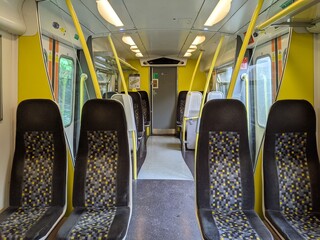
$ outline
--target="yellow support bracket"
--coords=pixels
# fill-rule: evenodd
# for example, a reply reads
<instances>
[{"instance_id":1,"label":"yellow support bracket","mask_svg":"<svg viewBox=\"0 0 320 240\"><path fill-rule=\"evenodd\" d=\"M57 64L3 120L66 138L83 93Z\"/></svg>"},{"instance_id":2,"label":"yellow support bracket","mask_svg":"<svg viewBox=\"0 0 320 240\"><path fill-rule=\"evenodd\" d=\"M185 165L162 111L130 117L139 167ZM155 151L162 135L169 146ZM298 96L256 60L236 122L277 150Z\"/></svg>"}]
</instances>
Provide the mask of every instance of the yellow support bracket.
<instances>
[{"instance_id":1,"label":"yellow support bracket","mask_svg":"<svg viewBox=\"0 0 320 240\"><path fill-rule=\"evenodd\" d=\"M273 23L283 18L288 16L288 15L297 13L298 11L303 10L308 7L319 2L319 0L298 0L293 3L286 8L276 14L267 20L256 27L257 30L263 30L269 26Z\"/></svg>"},{"instance_id":2,"label":"yellow support bracket","mask_svg":"<svg viewBox=\"0 0 320 240\"><path fill-rule=\"evenodd\" d=\"M72 4L71 0L66 0L66 4L68 8L73 21L74 25L79 36L80 42L82 46L87 64L89 69L90 74L93 84L96 96L96 97L101 99L102 97L98 81L97 77L93 63L84 35L77 16Z\"/></svg>"},{"instance_id":3,"label":"yellow support bracket","mask_svg":"<svg viewBox=\"0 0 320 240\"><path fill-rule=\"evenodd\" d=\"M259 0L252 17L247 31L245 35L241 49L239 53L235 67L233 71L232 77L230 83L229 89L228 91L227 98L232 98L233 93L238 75L239 74L240 66L243 60L248 44L253 32L255 24L260 12L261 8L263 4L264 0Z\"/></svg>"}]
</instances>

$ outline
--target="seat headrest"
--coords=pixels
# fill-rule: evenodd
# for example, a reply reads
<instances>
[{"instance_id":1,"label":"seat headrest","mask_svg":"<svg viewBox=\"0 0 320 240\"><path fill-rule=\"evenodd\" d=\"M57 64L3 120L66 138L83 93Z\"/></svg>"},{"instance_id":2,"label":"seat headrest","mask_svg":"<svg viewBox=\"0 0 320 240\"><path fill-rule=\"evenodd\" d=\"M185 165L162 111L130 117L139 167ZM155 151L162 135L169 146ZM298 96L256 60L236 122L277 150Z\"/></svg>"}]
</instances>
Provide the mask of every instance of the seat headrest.
<instances>
[{"instance_id":1,"label":"seat headrest","mask_svg":"<svg viewBox=\"0 0 320 240\"><path fill-rule=\"evenodd\" d=\"M29 99L21 102L17 109L17 131L43 131L52 130L52 131L56 128L62 129L63 127L59 109L56 103L49 99Z\"/></svg>"},{"instance_id":2,"label":"seat headrest","mask_svg":"<svg viewBox=\"0 0 320 240\"><path fill-rule=\"evenodd\" d=\"M247 131L247 122L246 109L242 102L238 100L232 99L215 99L207 102L204 106L201 118L200 132L207 131L232 131L246 133Z\"/></svg>"},{"instance_id":3,"label":"seat headrest","mask_svg":"<svg viewBox=\"0 0 320 240\"><path fill-rule=\"evenodd\" d=\"M316 121L315 112L312 105L308 101L304 100L279 100L273 104L270 110L268 119L267 124L267 133L292 132L310 132L308 131L314 132L316 127Z\"/></svg>"}]
</instances>

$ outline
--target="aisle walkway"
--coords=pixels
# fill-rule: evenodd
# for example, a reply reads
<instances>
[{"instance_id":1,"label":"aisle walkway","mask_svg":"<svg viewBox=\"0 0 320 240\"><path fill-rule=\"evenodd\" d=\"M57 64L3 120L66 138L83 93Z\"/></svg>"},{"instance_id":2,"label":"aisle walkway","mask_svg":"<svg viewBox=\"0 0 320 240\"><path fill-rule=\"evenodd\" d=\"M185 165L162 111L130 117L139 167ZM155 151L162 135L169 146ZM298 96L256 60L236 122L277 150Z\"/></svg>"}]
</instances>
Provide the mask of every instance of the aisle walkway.
<instances>
[{"instance_id":1,"label":"aisle walkway","mask_svg":"<svg viewBox=\"0 0 320 240\"><path fill-rule=\"evenodd\" d=\"M146 159L138 175L138 179L160 179L183 180L193 180L192 175L183 158L180 149L180 140L172 136L149 136L147 143L147 154Z\"/></svg>"}]
</instances>

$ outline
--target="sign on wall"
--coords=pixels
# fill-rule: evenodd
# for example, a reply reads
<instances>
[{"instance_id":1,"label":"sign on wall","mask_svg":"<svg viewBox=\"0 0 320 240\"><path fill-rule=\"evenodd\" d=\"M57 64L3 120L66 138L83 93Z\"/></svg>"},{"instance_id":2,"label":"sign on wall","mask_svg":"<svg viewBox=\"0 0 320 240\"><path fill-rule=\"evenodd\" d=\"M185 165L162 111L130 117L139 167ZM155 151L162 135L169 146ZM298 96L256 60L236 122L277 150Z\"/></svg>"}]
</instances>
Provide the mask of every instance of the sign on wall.
<instances>
[{"instance_id":1,"label":"sign on wall","mask_svg":"<svg viewBox=\"0 0 320 240\"><path fill-rule=\"evenodd\" d=\"M140 74L130 74L129 77L129 89L140 89Z\"/></svg>"}]
</instances>

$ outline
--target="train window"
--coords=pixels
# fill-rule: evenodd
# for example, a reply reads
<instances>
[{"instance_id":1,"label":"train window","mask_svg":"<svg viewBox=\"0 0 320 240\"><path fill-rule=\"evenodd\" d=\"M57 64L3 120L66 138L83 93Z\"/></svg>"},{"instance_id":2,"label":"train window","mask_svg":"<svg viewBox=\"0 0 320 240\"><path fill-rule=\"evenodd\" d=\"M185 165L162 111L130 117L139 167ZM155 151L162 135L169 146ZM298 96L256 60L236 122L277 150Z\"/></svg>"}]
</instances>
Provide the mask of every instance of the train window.
<instances>
[{"instance_id":1,"label":"train window","mask_svg":"<svg viewBox=\"0 0 320 240\"><path fill-rule=\"evenodd\" d=\"M217 71L216 80L216 90L219 91L223 92L226 97L227 95L227 94L231 78L233 69L234 68L230 66L223 69Z\"/></svg>"},{"instance_id":2,"label":"train window","mask_svg":"<svg viewBox=\"0 0 320 240\"><path fill-rule=\"evenodd\" d=\"M264 56L260 57L256 60L256 70L257 92L257 116L258 124L263 127L265 127L269 110L271 106L272 102L272 69L271 58L268 54Z\"/></svg>"},{"instance_id":3,"label":"train window","mask_svg":"<svg viewBox=\"0 0 320 240\"><path fill-rule=\"evenodd\" d=\"M59 74L58 101L63 121L65 127L71 124L72 119L73 101L73 95L74 89L73 90L74 83L73 85L74 73L74 63L73 59L70 58L65 56L61 56L59 60Z\"/></svg>"}]
</instances>

